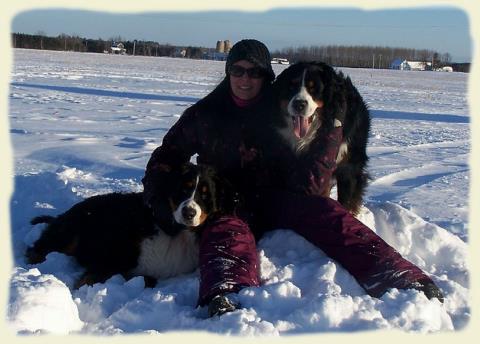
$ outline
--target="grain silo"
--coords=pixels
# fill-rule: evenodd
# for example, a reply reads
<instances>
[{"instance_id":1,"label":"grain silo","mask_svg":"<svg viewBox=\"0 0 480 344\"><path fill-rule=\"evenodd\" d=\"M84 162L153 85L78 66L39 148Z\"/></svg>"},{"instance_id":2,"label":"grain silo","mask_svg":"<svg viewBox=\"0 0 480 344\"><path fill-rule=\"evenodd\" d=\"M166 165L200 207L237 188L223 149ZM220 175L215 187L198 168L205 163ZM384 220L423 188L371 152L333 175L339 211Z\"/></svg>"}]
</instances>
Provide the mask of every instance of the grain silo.
<instances>
[{"instance_id":1,"label":"grain silo","mask_svg":"<svg viewBox=\"0 0 480 344\"><path fill-rule=\"evenodd\" d=\"M217 41L216 47L216 51L221 53L225 52L225 42L222 40L218 40L220 41Z\"/></svg>"},{"instance_id":2,"label":"grain silo","mask_svg":"<svg viewBox=\"0 0 480 344\"><path fill-rule=\"evenodd\" d=\"M225 40L224 43L224 52L227 53L229 52L232 46L231 42L229 41L231 40Z\"/></svg>"}]
</instances>

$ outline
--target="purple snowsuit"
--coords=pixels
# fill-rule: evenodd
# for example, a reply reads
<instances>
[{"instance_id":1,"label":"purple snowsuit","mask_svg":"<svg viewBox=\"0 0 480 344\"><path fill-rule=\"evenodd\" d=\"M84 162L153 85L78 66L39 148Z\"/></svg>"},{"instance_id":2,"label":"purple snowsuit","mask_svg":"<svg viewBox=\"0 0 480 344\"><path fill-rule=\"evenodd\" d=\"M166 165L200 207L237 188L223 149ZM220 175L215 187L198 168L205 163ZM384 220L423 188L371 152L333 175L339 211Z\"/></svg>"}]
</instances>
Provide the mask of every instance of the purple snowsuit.
<instances>
[{"instance_id":1,"label":"purple snowsuit","mask_svg":"<svg viewBox=\"0 0 480 344\"><path fill-rule=\"evenodd\" d=\"M301 165L302 171L296 176L299 167L289 161L288 146L282 147L280 142L261 144L261 140L255 141L269 129L253 124L270 110L269 96L264 92L262 100L249 107L239 109L226 91L219 88L208 97L188 109L164 137L162 145L154 151L148 163L144 179L145 197L147 202L154 184L160 182L155 176L157 167L164 165L174 165L186 162L197 152L197 162L213 165L221 175L230 180L246 200L235 214L223 216L212 221L203 229L200 242L200 286L198 304L204 306L215 296L223 293L236 292L245 287L259 285L259 264L255 242L264 231L280 228L289 228L300 234L342 265L371 296L379 297L389 288L421 288L426 285L433 285L432 280L415 265L401 257L399 253L348 212L337 201L317 195L323 194L334 169L339 146L342 136L341 128L333 128L319 143L318 155L309 163ZM303 193L289 191L285 179L297 177ZM259 129L261 134L256 135L249 132L252 127ZM256 142L262 147L257 150Z\"/></svg>"}]
</instances>

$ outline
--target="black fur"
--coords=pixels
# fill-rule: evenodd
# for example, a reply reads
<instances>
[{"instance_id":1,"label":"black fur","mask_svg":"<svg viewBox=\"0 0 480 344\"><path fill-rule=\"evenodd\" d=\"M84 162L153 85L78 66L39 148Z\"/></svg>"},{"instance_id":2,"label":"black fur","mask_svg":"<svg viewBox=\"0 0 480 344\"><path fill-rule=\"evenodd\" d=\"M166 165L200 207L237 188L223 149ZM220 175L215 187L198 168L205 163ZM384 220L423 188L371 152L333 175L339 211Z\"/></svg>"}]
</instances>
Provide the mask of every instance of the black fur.
<instances>
[{"instance_id":1,"label":"black fur","mask_svg":"<svg viewBox=\"0 0 480 344\"><path fill-rule=\"evenodd\" d=\"M307 134L308 140L298 140L300 154L315 154L307 149L310 141L311 143L320 130L327 130L333 127L336 118L341 120L343 127L343 141L348 147L348 152L338 164L334 174L337 184L338 200L343 206L354 214L358 213L368 180L368 174L366 170L368 159L366 150L370 128L370 116L368 108L360 94L349 78L344 76L342 72L337 72L330 66L322 62L300 62L289 67L278 76L274 83L274 92L278 100L282 116L290 116L285 105L298 93L301 85L299 81L306 71L305 78L308 83L307 91L315 101L320 101L324 105L315 112L317 118ZM334 180L330 186L334 186Z\"/></svg>"},{"instance_id":2,"label":"black fur","mask_svg":"<svg viewBox=\"0 0 480 344\"><path fill-rule=\"evenodd\" d=\"M143 241L156 235L161 231L173 237L186 230L198 232L201 225L194 228L175 222L172 211L184 200L192 195L192 185L199 175L198 189L194 198L204 213L210 216L222 212L220 207L221 197L225 193L222 185L211 168L187 164L176 170L161 175L165 180L154 205L156 212L161 212L162 226L158 227L151 207L144 205L142 193L116 193L94 196L78 203L64 213L55 217L47 216L40 216L31 220L31 224L48 223L41 236L26 252L27 263L33 264L43 262L48 253L55 251L74 256L80 265L86 269L85 275L75 284L77 288L83 284L92 284L104 281L116 274L121 274L128 278L132 277L130 271L137 266ZM148 275L146 281L153 281Z\"/></svg>"}]
</instances>

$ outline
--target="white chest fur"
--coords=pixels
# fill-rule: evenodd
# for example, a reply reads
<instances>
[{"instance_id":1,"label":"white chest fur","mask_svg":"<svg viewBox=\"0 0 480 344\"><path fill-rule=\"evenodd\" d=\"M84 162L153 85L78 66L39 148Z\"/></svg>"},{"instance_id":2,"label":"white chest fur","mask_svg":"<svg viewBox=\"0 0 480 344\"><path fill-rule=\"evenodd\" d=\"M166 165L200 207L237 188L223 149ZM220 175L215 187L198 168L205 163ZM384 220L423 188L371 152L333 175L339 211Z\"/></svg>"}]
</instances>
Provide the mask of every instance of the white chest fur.
<instances>
[{"instance_id":1,"label":"white chest fur","mask_svg":"<svg viewBox=\"0 0 480 344\"><path fill-rule=\"evenodd\" d=\"M348 153L348 147L347 143L344 142L340 145L336 160L337 165L338 164L345 158Z\"/></svg>"},{"instance_id":2,"label":"white chest fur","mask_svg":"<svg viewBox=\"0 0 480 344\"><path fill-rule=\"evenodd\" d=\"M131 271L131 275L145 275L153 277L157 279L163 279L186 273L193 272L198 266L198 258L199 252L198 243L195 233L188 231L183 231L175 237L167 236L162 230L156 235L146 239L141 243L141 252L138 261L137 267Z\"/></svg>"}]
</instances>

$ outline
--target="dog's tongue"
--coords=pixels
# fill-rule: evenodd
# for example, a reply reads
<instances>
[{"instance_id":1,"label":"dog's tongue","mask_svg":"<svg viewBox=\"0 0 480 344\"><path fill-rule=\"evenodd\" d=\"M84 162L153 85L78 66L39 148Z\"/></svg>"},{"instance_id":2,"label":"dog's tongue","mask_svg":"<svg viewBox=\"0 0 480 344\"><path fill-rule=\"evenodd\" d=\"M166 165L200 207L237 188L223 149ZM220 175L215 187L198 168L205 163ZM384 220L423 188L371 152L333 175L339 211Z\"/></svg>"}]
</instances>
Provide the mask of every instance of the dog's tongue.
<instances>
[{"instance_id":1,"label":"dog's tongue","mask_svg":"<svg viewBox=\"0 0 480 344\"><path fill-rule=\"evenodd\" d=\"M295 135L299 138L301 138L305 136L310 126L309 119L306 117L298 116L294 116L293 119L294 127L294 131Z\"/></svg>"}]
</instances>

